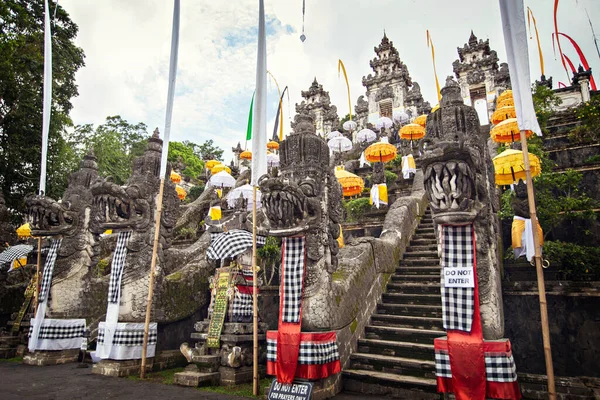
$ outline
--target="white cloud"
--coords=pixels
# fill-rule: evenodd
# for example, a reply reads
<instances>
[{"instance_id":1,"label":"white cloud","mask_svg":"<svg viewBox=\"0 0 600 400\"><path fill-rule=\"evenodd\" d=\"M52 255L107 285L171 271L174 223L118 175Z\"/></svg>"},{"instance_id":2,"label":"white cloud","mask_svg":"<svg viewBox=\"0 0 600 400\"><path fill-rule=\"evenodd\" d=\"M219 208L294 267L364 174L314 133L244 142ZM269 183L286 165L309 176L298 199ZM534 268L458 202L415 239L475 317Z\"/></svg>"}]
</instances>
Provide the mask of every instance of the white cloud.
<instances>
[{"instance_id":1,"label":"white cloud","mask_svg":"<svg viewBox=\"0 0 600 400\"><path fill-rule=\"evenodd\" d=\"M337 60L342 59L347 69L351 86L352 104L363 94L362 77L370 73L369 61L374 57L373 47L379 44L384 29L397 48L414 81L419 81L425 99L435 105L436 95L429 49L426 44L425 30L429 28L435 44L437 68L440 82L452 73L452 63L457 57L456 48L466 42L472 29L479 38L489 38L491 47L498 52L501 62L506 61L497 1L463 0L444 2L437 0L353 0L307 1L305 28L307 39L303 44L299 39L302 28L301 0L266 0L267 19L271 21L268 42L268 67L282 87L289 86L291 106L284 102L285 131L289 131L290 108L294 114L294 104L301 101L300 91L308 88L315 76L329 93L341 116L348 112L345 82L337 74ZM173 2L161 0L62 0L60 4L80 27L77 43L86 52L86 66L77 73L80 96L74 99L73 119L76 124L104 122L105 116L119 114L131 122L145 122L151 130L156 126L163 130ZM227 152L245 137L249 104L255 81L257 0L239 0L227 2L184 0L182 4L182 19L179 66L173 120L172 140L188 140L200 142L211 138ZM591 5L598 0L580 0L576 3L562 1L559 10L559 29L573 37L579 43L595 71L600 66L585 13L586 7L593 22L600 20L600 9ZM554 60L550 38L552 31L552 4L546 0L527 1L536 16L546 64L546 76L568 83L560 62ZM529 42L532 78L540 75L535 39ZM273 123L277 100L277 90L272 84L269 93L269 122ZM563 50L574 62L579 58L566 40L561 40ZM269 138L273 129L271 124L268 129Z\"/></svg>"}]
</instances>

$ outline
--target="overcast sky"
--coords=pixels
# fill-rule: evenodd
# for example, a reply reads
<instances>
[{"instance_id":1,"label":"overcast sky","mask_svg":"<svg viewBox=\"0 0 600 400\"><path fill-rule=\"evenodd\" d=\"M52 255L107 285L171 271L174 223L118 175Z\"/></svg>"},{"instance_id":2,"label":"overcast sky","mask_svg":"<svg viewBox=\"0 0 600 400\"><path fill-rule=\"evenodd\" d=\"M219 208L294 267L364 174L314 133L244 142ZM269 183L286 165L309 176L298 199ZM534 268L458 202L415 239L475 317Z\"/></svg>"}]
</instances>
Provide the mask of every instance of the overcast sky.
<instances>
[{"instance_id":1,"label":"overcast sky","mask_svg":"<svg viewBox=\"0 0 600 400\"><path fill-rule=\"evenodd\" d=\"M437 71L441 84L452 71L452 62L458 58L456 47L466 44L472 29L477 37L490 40L490 47L497 51L501 62L506 62L498 0L306 0L305 34L307 38L303 44L299 38L302 32L302 0L266 0L268 67L282 89L288 85L290 104L284 103L285 132L290 131L289 122L294 113L294 104L301 101L300 91L308 89L314 77L328 90L341 118L349 112L345 82L337 73L337 61L341 58L347 69L353 105L365 91L361 78L371 72L369 62L375 55L373 48L380 43L384 30L397 49L413 80L420 84L424 97L434 105L437 101L430 53L426 41L426 28L430 31L435 46ZM145 122L151 132L156 126L163 132L166 100L173 0L60 0L60 4L80 28L76 43L86 52L85 66L76 75L80 95L73 100L72 118L75 124L102 123L107 115L120 115L132 123ZM230 148L240 141L244 144L249 106L255 82L258 0L182 0L179 60L171 139L177 141L188 140L199 143L211 138L226 151L226 162L231 160ZM586 14L587 10L600 40L600 0L561 0L559 5L558 28L579 43L599 82L600 62ZM559 60L554 58L551 39L553 28L553 0L529 0L524 3L531 8L537 20L547 76L553 76L555 88L559 81L570 84ZM268 131L271 136L278 99L276 85L269 79ZM540 68L535 38L528 42L532 79L539 78ZM577 66L580 59L566 39L561 39L562 50Z\"/></svg>"}]
</instances>

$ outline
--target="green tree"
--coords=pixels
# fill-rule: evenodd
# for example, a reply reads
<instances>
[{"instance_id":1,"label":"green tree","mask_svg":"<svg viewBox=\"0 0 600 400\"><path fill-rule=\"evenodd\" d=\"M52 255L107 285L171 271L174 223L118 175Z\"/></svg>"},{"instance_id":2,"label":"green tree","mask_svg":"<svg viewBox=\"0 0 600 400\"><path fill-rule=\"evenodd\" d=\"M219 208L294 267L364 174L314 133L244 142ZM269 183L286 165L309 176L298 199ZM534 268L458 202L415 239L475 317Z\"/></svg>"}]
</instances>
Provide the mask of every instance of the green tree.
<instances>
[{"instance_id":1,"label":"green tree","mask_svg":"<svg viewBox=\"0 0 600 400\"><path fill-rule=\"evenodd\" d=\"M194 144L194 153L199 156L202 160L206 160L215 159L219 161L223 161L222 155L224 151L214 144L213 140L211 138L200 145ZM191 142L184 141L183 144L188 144Z\"/></svg>"},{"instance_id":2,"label":"green tree","mask_svg":"<svg viewBox=\"0 0 600 400\"><path fill-rule=\"evenodd\" d=\"M70 136L70 142L73 148L76 148L80 157L89 149L93 149L98 161L99 174L104 177L111 176L117 184L123 184L129 178L134 158L143 154L149 136L146 125L142 123L132 124L118 116L109 116L104 124L100 125L96 128L91 124L79 125L75 127L75 131Z\"/></svg>"},{"instance_id":3,"label":"green tree","mask_svg":"<svg viewBox=\"0 0 600 400\"><path fill-rule=\"evenodd\" d=\"M562 103L562 101L551 88L544 85L533 85L532 91L532 95L534 107L540 128L542 129L543 133L546 133L547 124L550 118L554 114L554 109Z\"/></svg>"},{"instance_id":4,"label":"green tree","mask_svg":"<svg viewBox=\"0 0 600 400\"><path fill-rule=\"evenodd\" d=\"M5 196L8 206L14 209L22 209L23 199L27 193L37 192L40 174L43 95L44 5L43 0L5 0L0 3L0 186ZM74 73L84 65L84 51L73 43L79 29L63 8L50 1L51 12L57 11L52 23L53 94L52 99L52 113L49 136L47 180L46 193L54 197L60 197L66 184L66 176L76 165L76 157L61 135L66 127L72 124L68 114L72 108L71 99L78 94Z\"/></svg>"},{"instance_id":5,"label":"green tree","mask_svg":"<svg viewBox=\"0 0 600 400\"><path fill-rule=\"evenodd\" d=\"M195 144L188 141L184 142L169 142L168 161L172 164L174 168L180 171L183 176L191 180L196 181L197 177L204 173L204 163L194 152L194 148L199 146Z\"/></svg>"}]
</instances>

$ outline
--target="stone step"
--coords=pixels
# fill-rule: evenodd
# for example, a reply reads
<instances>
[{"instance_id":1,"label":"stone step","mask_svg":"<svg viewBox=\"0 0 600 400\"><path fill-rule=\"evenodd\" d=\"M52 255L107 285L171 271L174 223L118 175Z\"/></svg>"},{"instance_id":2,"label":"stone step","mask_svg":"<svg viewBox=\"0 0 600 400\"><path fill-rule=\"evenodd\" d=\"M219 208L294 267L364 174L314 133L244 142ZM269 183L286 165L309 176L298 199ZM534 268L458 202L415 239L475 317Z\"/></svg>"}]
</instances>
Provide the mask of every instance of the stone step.
<instances>
[{"instance_id":1,"label":"stone step","mask_svg":"<svg viewBox=\"0 0 600 400\"><path fill-rule=\"evenodd\" d=\"M406 342L428 344L433 344L434 338L442 337L446 335L445 331L439 330L430 330L407 328L369 325L365 327L365 338L370 339L387 340L394 341L396 340Z\"/></svg>"},{"instance_id":2,"label":"stone step","mask_svg":"<svg viewBox=\"0 0 600 400\"><path fill-rule=\"evenodd\" d=\"M434 277L440 277L440 266L401 266L395 269L395 273L403 275L430 275Z\"/></svg>"},{"instance_id":3,"label":"stone step","mask_svg":"<svg viewBox=\"0 0 600 400\"><path fill-rule=\"evenodd\" d=\"M398 293L384 293L381 300L385 303L403 304L424 305L441 305L441 297L440 293L434 294L418 294L410 293L412 294Z\"/></svg>"},{"instance_id":4,"label":"stone step","mask_svg":"<svg viewBox=\"0 0 600 400\"><path fill-rule=\"evenodd\" d=\"M429 219L427 220L421 219L420 224L419 222L418 228L431 228L433 229L435 225L434 226L433 220Z\"/></svg>"},{"instance_id":5,"label":"stone step","mask_svg":"<svg viewBox=\"0 0 600 400\"><path fill-rule=\"evenodd\" d=\"M417 258L413 259L409 258L405 258L400 261L400 266L426 266L431 267L438 266L439 269L440 262L439 258L435 258L431 257L432 258Z\"/></svg>"},{"instance_id":6,"label":"stone step","mask_svg":"<svg viewBox=\"0 0 600 400\"><path fill-rule=\"evenodd\" d=\"M436 242L431 244L425 245L409 245L406 250L406 252L416 252L429 251L433 251L437 252L437 246Z\"/></svg>"},{"instance_id":7,"label":"stone step","mask_svg":"<svg viewBox=\"0 0 600 400\"><path fill-rule=\"evenodd\" d=\"M436 393L436 380L431 378L397 375L399 374L364 370L348 369L343 372L343 382L345 391L361 393L365 395L380 396L416 400L439 400L439 394Z\"/></svg>"},{"instance_id":8,"label":"stone step","mask_svg":"<svg viewBox=\"0 0 600 400\"><path fill-rule=\"evenodd\" d=\"M422 227L419 225L415 231L416 236L417 235L426 234L435 234L435 231L433 227Z\"/></svg>"},{"instance_id":9,"label":"stone step","mask_svg":"<svg viewBox=\"0 0 600 400\"><path fill-rule=\"evenodd\" d=\"M435 233L431 232L432 233L423 233L417 232L413 235L413 239L430 239L437 240Z\"/></svg>"},{"instance_id":10,"label":"stone step","mask_svg":"<svg viewBox=\"0 0 600 400\"><path fill-rule=\"evenodd\" d=\"M414 316L431 317L442 317L442 307L435 305L423 305L401 304L383 303L377 304L377 314L400 315Z\"/></svg>"},{"instance_id":11,"label":"stone step","mask_svg":"<svg viewBox=\"0 0 600 400\"><path fill-rule=\"evenodd\" d=\"M371 318L371 325L376 326L385 326L400 327L424 329L439 330L443 329L443 323L442 318L423 317L417 316L396 315L374 314Z\"/></svg>"},{"instance_id":12,"label":"stone step","mask_svg":"<svg viewBox=\"0 0 600 400\"><path fill-rule=\"evenodd\" d=\"M433 275L428 275L418 274L420 275L402 274L396 273L391 276L392 282L412 283L423 282L428 283L426 282L433 283L439 283L439 278Z\"/></svg>"},{"instance_id":13,"label":"stone step","mask_svg":"<svg viewBox=\"0 0 600 400\"><path fill-rule=\"evenodd\" d=\"M390 282L387 286L387 293L405 293L428 294L435 294L440 295L440 286L439 282L433 283L422 282L418 283L408 283Z\"/></svg>"},{"instance_id":14,"label":"stone step","mask_svg":"<svg viewBox=\"0 0 600 400\"><path fill-rule=\"evenodd\" d=\"M20 343L20 339L19 336L5 335L1 336L0 337L0 346L5 347L15 347Z\"/></svg>"},{"instance_id":15,"label":"stone step","mask_svg":"<svg viewBox=\"0 0 600 400\"><path fill-rule=\"evenodd\" d=\"M350 360L350 369L375 371L387 373L392 373L404 376L412 376L435 379L435 362L428 360L421 360L409 358L389 356L377 354L361 353L356 353L351 355Z\"/></svg>"},{"instance_id":16,"label":"stone step","mask_svg":"<svg viewBox=\"0 0 600 400\"><path fill-rule=\"evenodd\" d=\"M396 341L369 339L358 339L358 345L357 352L361 353L376 354L417 359L422 360L434 361L435 359L434 343L429 344L415 343Z\"/></svg>"},{"instance_id":17,"label":"stone step","mask_svg":"<svg viewBox=\"0 0 600 400\"><path fill-rule=\"evenodd\" d=\"M29 328L30 326L29 318L28 320L23 319L19 326L22 328ZM15 323L15 321L9 321L8 320L7 325L12 327Z\"/></svg>"},{"instance_id":18,"label":"stone step","mask_svg":"<svg viewBox=\"0 0 600 400\"><path fill-rule=\"evenodd\" d=\"M410 242L410 246L420 246L424 245L426 246L435 245L437 249L437 241L435 238L431 239L417 239L417 238L413 236Z\"/></svg>"},{"instance_id":19,"label":"stone step","mask_svg":"<svg viewBox=\"0 0 600 400\"><path fill-rule=\"evenodd\" d=\"M436 249L433 251L414 250L409 248L407 250L404 254L405 259L409 258L426 259L435 259L439 260L439 257L437 251L437 246Z\"/></svg>"}]
</instances>

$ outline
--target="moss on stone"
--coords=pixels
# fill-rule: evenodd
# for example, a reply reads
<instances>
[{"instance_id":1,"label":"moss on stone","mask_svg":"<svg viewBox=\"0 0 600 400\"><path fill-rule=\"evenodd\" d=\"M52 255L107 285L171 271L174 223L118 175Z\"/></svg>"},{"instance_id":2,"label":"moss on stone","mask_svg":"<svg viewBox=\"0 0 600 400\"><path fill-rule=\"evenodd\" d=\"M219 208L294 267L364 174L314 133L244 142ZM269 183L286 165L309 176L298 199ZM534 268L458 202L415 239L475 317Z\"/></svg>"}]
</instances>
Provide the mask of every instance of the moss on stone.
<instances>
[{"instance_id":1,"label":"moss on stone","mask_svg":"<svg viewBox=\"0 0 600 400\"><path fill-rule=\"evenodd\" d=\"M165 279L169 281L181 281L183 278L183 274L181 271L177 271L167 276L166 277Z\"/></svg>"},{"instance_id":2,"label":"moss on stone","mask_svg":"<svg viewBox=\"0 0 600 400\"><path fill-rule=\"evenodd\" d=\"M341 301L341 297L342 296L339 295L335 296L335 300L337 305L339 306Z\"/></svg>"},{"instance_id":3,"label":"moss on stone","mask_svg":"<svg viewBox=\"0 0 600 400\"><path fill-rule=\"evenodd\" d=\"M357 328L358 324L358 322L356 318L355 318L350 325L350 332L354 334Z\"/></svg>"}]
</instances>

